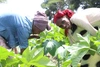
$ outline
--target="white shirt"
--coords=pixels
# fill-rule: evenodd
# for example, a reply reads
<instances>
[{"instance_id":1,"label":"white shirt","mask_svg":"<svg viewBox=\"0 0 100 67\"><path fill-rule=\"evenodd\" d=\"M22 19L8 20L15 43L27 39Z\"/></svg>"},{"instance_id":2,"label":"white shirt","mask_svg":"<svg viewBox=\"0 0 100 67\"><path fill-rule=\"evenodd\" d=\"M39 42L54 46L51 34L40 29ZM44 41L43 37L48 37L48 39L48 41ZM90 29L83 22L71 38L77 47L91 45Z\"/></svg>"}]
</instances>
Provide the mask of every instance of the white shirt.
<instances>
[{"instance_id":1,"label":"white shirt","mask_svg":"<svg viewBox=\"0 0 100 67\"><path fill-rule=\"evenodd\" d=\"M70 19L70 20L72 23L73 24L77 25L78 28L77 29L73 34L72 36L71 34L71 30L69 30L68 37L70 39L71 43L76 42L74 41L78 41L77 34L78 33L80 33L80 31L84 30L84 29L88 31L91 35L96 35L97 30L94 28L95 26L100 27L100 8L90 8L86 9L80 12L75 13Z\"/></svg>"}]
</instances>

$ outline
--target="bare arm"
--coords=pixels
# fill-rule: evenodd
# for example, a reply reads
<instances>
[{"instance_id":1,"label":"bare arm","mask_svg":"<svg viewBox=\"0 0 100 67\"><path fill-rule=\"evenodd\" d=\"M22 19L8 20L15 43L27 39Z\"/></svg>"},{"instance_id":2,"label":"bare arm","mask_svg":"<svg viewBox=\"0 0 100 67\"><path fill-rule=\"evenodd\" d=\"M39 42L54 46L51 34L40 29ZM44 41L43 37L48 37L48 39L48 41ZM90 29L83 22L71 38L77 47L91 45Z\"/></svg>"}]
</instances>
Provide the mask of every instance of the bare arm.
<instances>
[{"instance_id":1,"label":"bare arm","mask_svg":"<svg viewBox=\"0 0 100 67\"><path fill-rule=\"evenodd\" d=\"M35 36L35 34L33 35L32 33L28 39L36 38L39 39L40 37L40 36L36 34Z\"/></svg>"},{"instance_id":2,"label":"bare arm","mask_svg":"<svg viewBox=\"0 0 100 67\"><path fill-rule=\"evenodd\" d=\"M21 49L20 55L21 54L22 56L22 54L26 48L25 48Z\"/></svg>"}]
</instances>

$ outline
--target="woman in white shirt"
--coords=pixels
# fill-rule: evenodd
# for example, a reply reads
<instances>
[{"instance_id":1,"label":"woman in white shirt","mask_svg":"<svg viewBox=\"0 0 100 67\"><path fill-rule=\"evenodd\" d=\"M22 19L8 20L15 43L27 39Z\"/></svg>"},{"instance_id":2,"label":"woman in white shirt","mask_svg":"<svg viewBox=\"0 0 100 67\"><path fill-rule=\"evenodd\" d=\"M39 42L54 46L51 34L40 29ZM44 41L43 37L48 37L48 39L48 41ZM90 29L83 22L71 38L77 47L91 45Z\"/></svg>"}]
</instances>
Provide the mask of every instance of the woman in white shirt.
<instances>
[{"instance_id":1,"label":"woman in white shirt","mask_svg":"<svg viewBox=\"0 0 100 67\"><path fill-rule=\"evenodd\" d=\"M79 34L85 35L86 33L87 32L91 34L92 35L96 35L96 33L99 26L100 28L100 8L90 8L83 10L84 11L74 13L74 12L68 9L61 11L59 10L54 16L54 20L53 20L55 24L61 28L65 29L65 35L67 35L70 40L71 43L73 43L77 41L77 37L76 33L81 33Z\"/></svg>"},{"instance_id":2,"label":"woman in white shirt","mask_svg":"<svg viewBox=\"0 0 100 67\"><path fill-rule=\"evenodd\" d=\"M53 22L58 26L63 29L65 29L65 35L69 37L68 38L70 42L70 44L72 44L78 41L77 34L78 33L84 36L85 35L88 33L89 33L94 36L95 36L97 31L100 26L100 8L89 8L87 9L82 10L84 11L74 13L74 12L68 9L61 11L59 10L54 16ZM100 67L100 56L96 54L97 55L91 56L88 54L84 56L83 59L82 63L83 62L84 62L85 59L84 58L86 58L88 55L88 61L85 62L85 65L84 63L81 64L84 64L82 67L96 67L94 66ZM92 62L92 61L94 62L90 64L92 65L87 65L91 62L90 61Z\"/></svg>"}]
</instances>

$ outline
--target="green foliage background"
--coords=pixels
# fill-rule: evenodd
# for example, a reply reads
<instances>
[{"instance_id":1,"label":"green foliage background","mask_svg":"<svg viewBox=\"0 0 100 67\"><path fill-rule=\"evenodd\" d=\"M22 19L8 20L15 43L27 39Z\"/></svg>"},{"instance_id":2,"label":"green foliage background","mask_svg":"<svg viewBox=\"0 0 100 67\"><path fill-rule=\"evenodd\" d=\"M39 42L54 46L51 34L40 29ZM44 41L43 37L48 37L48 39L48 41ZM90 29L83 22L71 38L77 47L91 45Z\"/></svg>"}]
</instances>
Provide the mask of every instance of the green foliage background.
<instances>
[{"instance_id":1,"label":"green foliage background","mask_svg":"<svg viewBox=\"0 0 100 67\"><path fill-rule=\"evenodd\" d=\"M0 3L5 2L7 1L5 0L0 0Z\"/></svg>"},{"instance_id":2,"label":"green foliage background","mask_svg":"<svg viewBox=\"0 0 100 67\"><path fill-rule=\"evenodd\" d=\"M41 5L42 8L47 10L45 12L51 21L52 17L53 19L53 16L57 10L72 9L70 10L77 11L78 8L81 7L84 9L92 7L96 7L100 8L100 0L44 0L44 1Z\"/></svg>"}]
</instances>

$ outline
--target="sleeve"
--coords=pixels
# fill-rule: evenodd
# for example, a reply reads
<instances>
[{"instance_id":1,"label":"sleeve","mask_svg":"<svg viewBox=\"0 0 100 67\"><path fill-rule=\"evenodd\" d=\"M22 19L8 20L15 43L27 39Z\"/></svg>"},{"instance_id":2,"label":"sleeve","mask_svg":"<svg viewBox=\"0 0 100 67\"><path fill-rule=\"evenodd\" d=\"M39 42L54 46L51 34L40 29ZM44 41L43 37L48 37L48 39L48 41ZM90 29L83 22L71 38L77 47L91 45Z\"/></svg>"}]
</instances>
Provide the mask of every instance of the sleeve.
<instances>
[{"instance_id":1,"label":"sleeve","mask_svg":"<svg viewBox=\"0 0 100 67\"><path fill-rule=\"evenodd\" d=\"M18 28L17 29L17 33L19 46L22 50L22 48L27 48L28 46L28 40L29 34L27 29L20 27Z\"/></svg>"},{"instance_id":2,"label":"sleeve","mask_svg":"<svg viewBox=\"0 0 100 67\"><path fill-rule=\"evenodd\" d=\"M96 35L97 30L90 24L86 16L84 15L78 14L74 14L70 20L71 22L82 28L86 30L92 35Z\"/></svg>"}]
</instances>

